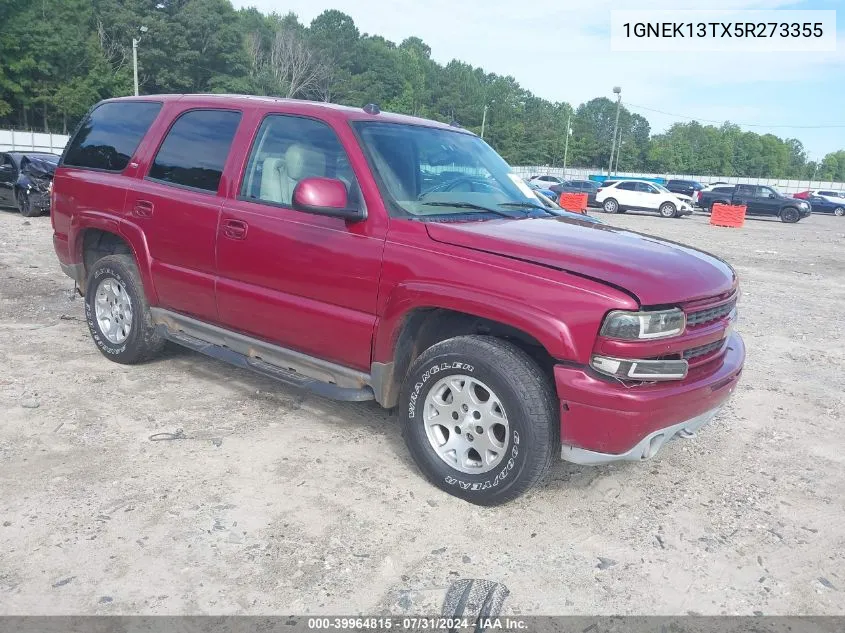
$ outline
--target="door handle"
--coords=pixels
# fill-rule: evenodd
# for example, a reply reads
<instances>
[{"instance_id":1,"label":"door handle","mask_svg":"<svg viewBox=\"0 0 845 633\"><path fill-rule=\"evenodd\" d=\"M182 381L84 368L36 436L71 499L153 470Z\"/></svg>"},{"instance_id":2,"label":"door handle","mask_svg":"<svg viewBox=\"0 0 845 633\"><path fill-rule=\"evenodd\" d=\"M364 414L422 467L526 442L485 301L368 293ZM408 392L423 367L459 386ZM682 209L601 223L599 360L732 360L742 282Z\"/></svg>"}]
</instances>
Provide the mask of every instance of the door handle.
<instances>
[{"instance_id":1,"label":"door handle","mask_svg":"<svg viewBox=\"0 0 845 633\"><path fill-rule=\"evenodd\" d=\"M240 220L231 219L223 220L223 234L227 237L231 239L241 240L245 239L248 227L247 223Z\"/></svg>"},{"instance_id":2,"label":"door handle","mask_svg":"<svg viewBox=\"0 0 845 633\"><path fill-rule=\"evenodd\" d=\"M145 200L136 200L134 204L133 210L135 215L139 217L152 217L154 208L154 206L152 202Z\"/></svg>"}]
</instances>

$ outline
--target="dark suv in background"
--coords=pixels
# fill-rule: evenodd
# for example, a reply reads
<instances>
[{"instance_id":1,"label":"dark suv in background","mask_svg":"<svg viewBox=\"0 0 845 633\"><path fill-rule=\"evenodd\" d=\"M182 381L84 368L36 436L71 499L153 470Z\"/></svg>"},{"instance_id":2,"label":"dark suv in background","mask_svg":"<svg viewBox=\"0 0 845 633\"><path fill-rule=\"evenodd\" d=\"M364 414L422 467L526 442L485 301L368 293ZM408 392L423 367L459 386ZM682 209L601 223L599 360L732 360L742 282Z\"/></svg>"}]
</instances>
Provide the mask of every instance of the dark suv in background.
<instances>
[{"instance_id":1,"label":"dark suv in background","mask_svg":"<svg viewBox=\"0 0 845 633\"><path fill-rule=\"evenodd\" d=\"M692 197L695 192L700 191L705 188L702 184L696 181L688 180L669 180L665 186L670 192L684 195Z\"/></svg>"}]
</instances>

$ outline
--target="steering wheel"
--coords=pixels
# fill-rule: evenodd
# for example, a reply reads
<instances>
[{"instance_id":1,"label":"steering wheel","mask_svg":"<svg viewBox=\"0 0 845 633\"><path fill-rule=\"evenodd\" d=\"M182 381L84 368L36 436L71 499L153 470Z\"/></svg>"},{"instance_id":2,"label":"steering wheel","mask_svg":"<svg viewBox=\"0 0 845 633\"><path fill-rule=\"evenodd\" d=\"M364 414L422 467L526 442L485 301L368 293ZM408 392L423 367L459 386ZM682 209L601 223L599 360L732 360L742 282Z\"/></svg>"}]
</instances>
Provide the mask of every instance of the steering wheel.
<instances>
[{"instance_id":1,"label":"steering wheel","mask_svg":"<svg viewBox=\"0 0 845 633\"><path fill-rule=\"evenodd\" d=\"M465 177L459 177L445 183L439 185L419 195L417 200L421 200L429 194L437 192L450 192L454 191L471 192L479 192L487 189L493 193L502 193L501 189L486 179L475 177L463 176ZM457 189L462 185L468 185L469 189Z\"/></svg>"}]
</instances>

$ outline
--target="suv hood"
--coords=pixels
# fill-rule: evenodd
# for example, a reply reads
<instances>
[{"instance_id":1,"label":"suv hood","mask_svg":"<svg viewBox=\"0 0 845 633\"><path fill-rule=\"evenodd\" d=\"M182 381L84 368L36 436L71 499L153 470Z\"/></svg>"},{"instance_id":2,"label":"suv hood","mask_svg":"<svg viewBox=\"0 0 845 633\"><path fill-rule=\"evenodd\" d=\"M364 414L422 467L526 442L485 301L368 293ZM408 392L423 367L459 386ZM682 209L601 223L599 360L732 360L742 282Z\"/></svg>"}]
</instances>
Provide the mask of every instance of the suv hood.
<instances>
[{"instance_id":1,"label":"suv hood","mask_svg":"<svg viewBox=\"0 0 845 633\"><path fill-rule=\"evenodd\" d=\"M595 224L564 218L515 219L452 223L426 223L428 234L435 241L530 262L587 277L621 288L632 294L645 306L676 304L730 292L736 285L736 275L729 265L713 255L670 241L602 224Z\"/></svg>"}]
</instances>

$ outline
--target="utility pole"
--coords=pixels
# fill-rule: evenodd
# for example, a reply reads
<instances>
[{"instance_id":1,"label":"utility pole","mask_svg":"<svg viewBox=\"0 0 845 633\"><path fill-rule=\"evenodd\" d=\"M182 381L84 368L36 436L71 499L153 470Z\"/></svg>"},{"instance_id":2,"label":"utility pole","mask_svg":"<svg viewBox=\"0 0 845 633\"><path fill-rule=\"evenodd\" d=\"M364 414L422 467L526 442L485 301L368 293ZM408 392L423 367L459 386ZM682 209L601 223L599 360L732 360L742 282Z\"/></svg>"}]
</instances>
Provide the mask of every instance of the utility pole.
<instances>
[{"instance_id":1,"label":"utility pole","mask_svg":"<svg viewBox=\"0 0 845 633\"><path fill-rule=\"evenodd\" d=\"M568 149L568 144L569 138L572 133L572 130L570 125L571 121L571 112L568 116L566 127L565 150L563 164L563 174L564 180L566 177L566 172Z\"/></svg>"},{"instance_id":2,"label":"utility pole","mask_svg":"<svg viewBox=\"0 0 845 633\"><path fill-rule=\"evenodd\" d=\"M486 123L486 118L489 106L495 102L495 100L491 100L489 103L485 103L483 110L483 114L481 130L480 138L483 139L485 131Z\"/></svg>"},{"instance_id":3,"label":"utility pole","mask_svg":"<svg viewBox=\"0 0 845 633\"><path fill-rule=\"evenodd\" d=\"M614 174L618 175L619 163L619 157L621 153L622 142L621 135L621 129L619 132L619 138L616 151L616 163L614 171Z\"/></svg>"},{"instance_id":4,"label":"utility pole","mask_svg":"<svg viewBox=\"0 0 845 633\"><path fill-rule=\"evenodd\" d=\"M133 72L134 84L134 92L135 96L139 96L138 70L137 53L137 49L140 39L140 35L138 38L133 37L132 40ZM148 31L148 27L142 25L139 30L142 35Z\"/></svg>"},{"instance_id":5,"label":"utility pole","mask_svg":"<svg viewBox=\"0 0 845 633\"><path fill-rule=\"evenodd\" d=\"M610 176L613 165L613 159L616 146L616 139L621 103L621 87L617 86L613 88L613 93L617 95L617 105L616 116L613 134L612 146L608 168L608 174Z\"/></svg>"}]
</instances>

